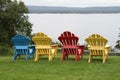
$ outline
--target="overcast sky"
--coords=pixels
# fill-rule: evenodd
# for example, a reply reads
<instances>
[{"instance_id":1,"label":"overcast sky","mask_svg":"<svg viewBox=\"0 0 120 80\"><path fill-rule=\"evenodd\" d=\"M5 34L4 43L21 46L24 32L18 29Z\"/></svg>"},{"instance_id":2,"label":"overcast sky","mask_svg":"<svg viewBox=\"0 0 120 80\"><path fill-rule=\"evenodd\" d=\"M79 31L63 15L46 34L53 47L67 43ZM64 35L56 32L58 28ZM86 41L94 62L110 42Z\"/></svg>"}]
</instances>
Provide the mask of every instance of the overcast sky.
<instances>
[{"instance_id":1,"label":"overcast sky","mask_svg":"<svg viewBox=\"0 0 120 80\"><path fill-rule=\"evenodd\" d=\"M23 1L26 5L30 5L45 6L67 6L70 7L68 6L72 7L70 6L75 7L85 7L100 6L120 6L120 0L20 0Z\"/></svg>"}]
</instances>

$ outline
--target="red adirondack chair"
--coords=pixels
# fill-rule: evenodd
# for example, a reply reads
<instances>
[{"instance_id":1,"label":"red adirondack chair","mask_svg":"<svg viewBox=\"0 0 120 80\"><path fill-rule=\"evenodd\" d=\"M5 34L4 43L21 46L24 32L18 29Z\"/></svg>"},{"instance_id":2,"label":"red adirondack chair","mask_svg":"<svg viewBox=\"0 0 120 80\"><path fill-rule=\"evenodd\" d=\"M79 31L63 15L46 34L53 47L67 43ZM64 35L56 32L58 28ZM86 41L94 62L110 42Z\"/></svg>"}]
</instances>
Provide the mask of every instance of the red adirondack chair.
<instances>
[{"instance_id":1,"label":"red adirondack chair","mask_svg":"<svg viewBox=\"0 0 120 80\"><path fill-rule=\"evenodd\" d=\"M75 61L78 61L83 55L84 49L84 45L78 45L78 42L79 38L69 31L66 31L62 33L58 38L58 40L61 42L62 46L62 60L65 60L66 57L68 57L68 55L76 55Z\"/></svg>"}]
</instances>

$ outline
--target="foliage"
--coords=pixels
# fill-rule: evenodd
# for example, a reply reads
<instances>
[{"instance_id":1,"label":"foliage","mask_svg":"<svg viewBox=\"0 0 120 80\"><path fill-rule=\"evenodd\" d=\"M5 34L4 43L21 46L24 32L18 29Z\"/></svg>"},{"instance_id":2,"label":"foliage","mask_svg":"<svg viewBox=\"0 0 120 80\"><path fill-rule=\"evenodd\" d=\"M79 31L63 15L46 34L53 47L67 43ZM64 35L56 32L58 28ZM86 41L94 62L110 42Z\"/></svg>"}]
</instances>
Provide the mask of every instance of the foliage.
<instances>
[{"instance_id":1,"label":"foliage","mask_svg":"<svg viewBox=\"0 0 120 80\"><path fill-rule=\"evenodd\" d=\"M84 43L84 50L88 50L88 44L86 43Z\"/></svg>"},{"instance_id":2,"label":"foliage","mask_svg":"<svg viewBox=\"0 0 120 80\"><path fill-rule=\"evenodd\" d=\"M116 41L116 43L115 48L120 50L120 34L119 32L118 38L119 36L119 40ZM119 29L120 29L120 28L119 27Z\"/></svg>"},{"instance_id":3,"label":"foliage","mask_svg":"<svg viewBox=\"0 0 120 80\"><path fill-rule=\"evenodd\" d=\"M61 47L61 43L57 41L52 41L52 44L58 44L58 47Z\"/></svg>"},{"instance_id":4,"label":"foliage","mask_svg":"<svg viewBox=\"0 0 120 80\"><path fill-rule=\"evenodd\" d=\"M82 59L77 62L75 62L74 58L72 58L76 56L69 56L68 60L62 61L61 60L62 53L58 53L57 57L52 60L53 61L48 61L48 57L45 56L43 57L37 62L34 61L34 58L31 58L31 59L27 61L25 60L25 56L20 56L23 58L19 59L15 60L17 61L12 61L12 56L7 56L1 57L0 55L0 79L3 80L120 80L120 62L120 57L118 56L109 56L109 57L106 63L103 64L102 61L102 59L97 57L90 63L87 62L89 56L85 55L84 55L83 59Z\"/></svg>"},{"instance_id":5,"label":"foliage","mask_svg":"<svg viewBox=\"0 0 120 80\"><path fill-rule=\"evenodd\" d=\"M116 47L116 49L120 49L120 40L118 40L119 41L116 41L115 49Z\"/></svg>"},{"instance_id":6,"label":"foliage","mask_svg":"<svg viewBox=\"0 0 120 80\"><path fill-rule=\"evenodd\" d=\"M19 2L15 0L14 1L12 0L0 0L0 36L1 34L0 41L2 43L9 44L12 42L10 41L12 37L18 33L25 34L29 36L31 35L32 28L32 24L28 21L28 15L27 17L28 10L27 8L22 1L19 1Z\"/></svg>"},{"instance_id":7,"label":"foliage","mask_svg":"<svg viewBox=\"0 0 120 80\"><path fill-rule=\"evenodd\" d=\"M13 55L13 50L9 45L5 44L6 45L0 44L0 56L11 55Z\"/></svg>"}]
</instances>

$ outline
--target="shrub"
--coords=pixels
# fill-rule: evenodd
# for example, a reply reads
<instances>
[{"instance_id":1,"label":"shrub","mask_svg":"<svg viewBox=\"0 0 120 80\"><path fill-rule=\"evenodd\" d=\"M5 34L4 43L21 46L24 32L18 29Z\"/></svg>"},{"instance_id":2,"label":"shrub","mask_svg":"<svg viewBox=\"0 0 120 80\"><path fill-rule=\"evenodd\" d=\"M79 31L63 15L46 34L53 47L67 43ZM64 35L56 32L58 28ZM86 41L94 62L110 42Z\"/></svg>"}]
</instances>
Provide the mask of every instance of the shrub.
<instances>
[{"instance_id":1,"label":"shrub","mask_svg":"<svg viewBox=\"0 0 120 80\"><path fill-rule=\"evenodd\" d=\"M0 44L0 55L12 55L13 54L13 50L9 45L5 44Z\"/></svg>"}]
</instances>

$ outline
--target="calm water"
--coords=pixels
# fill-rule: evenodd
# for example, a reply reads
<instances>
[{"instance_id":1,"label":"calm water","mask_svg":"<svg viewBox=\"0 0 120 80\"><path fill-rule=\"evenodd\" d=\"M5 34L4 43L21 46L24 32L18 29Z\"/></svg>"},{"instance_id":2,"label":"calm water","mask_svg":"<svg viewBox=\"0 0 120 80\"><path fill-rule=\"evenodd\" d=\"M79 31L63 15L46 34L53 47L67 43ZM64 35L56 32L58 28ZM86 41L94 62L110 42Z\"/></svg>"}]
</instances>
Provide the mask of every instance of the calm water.
<instances>
[{"instance_id":1,"label":"calm water","mask_svg":"<svg viewBox=\"0 0 120 80\"><path fill-rule=\"evenodd\" d=\"M70 31L77 35L79 38L79 42L80 44L84 44L85 43L84 39L90 35L94 33L96 33L100 34L105 37L109 40L108 44L112 45L113 48L115 44L115 43L119 38L118 39L118 34L120 31L119 29L120 25L120 14L29 14L29 19L30 21L33 25L32 29L33 29L32 33L43 32L47 34L49 36L55 41L58 41L58 39L57 39L60 34L64 31Z\"/></svg>"}]
</instances>

